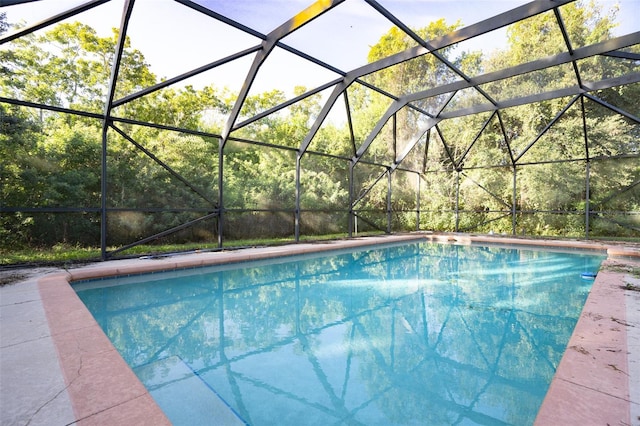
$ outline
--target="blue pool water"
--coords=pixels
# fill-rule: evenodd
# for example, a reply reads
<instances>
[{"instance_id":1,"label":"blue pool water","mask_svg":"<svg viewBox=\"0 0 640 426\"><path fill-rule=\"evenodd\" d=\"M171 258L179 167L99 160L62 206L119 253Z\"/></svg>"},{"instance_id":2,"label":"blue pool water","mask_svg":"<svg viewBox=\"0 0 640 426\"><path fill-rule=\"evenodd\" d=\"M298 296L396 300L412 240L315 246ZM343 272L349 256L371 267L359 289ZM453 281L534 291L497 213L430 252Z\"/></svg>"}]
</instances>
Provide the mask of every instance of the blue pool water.
<instances>
[{"instance_id":1,"label":"blue pool water","mask_svg":"<svg viewBox=\"0 0 640 426\"><path fill-rule=\"evenodd\" d=\"M532 424L594 280L582 278L584 272L597 272L604 255L425 243L409 243L328 254L289 257L273 260L75 283L74 288L115 346L175 425L222 424L279 425L505 425Z\"/></svg>"}]
</instances>

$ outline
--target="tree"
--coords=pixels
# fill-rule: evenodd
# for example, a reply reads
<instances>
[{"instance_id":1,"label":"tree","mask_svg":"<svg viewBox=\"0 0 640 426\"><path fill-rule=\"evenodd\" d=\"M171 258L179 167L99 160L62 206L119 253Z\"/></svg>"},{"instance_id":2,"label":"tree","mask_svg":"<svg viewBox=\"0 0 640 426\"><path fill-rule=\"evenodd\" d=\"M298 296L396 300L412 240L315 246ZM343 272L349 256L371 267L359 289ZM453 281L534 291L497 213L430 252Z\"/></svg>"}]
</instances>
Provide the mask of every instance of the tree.
<instances>
[{"instance_id":1,"label":"tree","mask_svg":"<svg viewBox=\"0 0 640 426\"><path fill-rule=\"evenodd\" d=\"M115 58L115 48L118 38L118 32L114 29L112 37L99 37L93 28L79 22L59 24L41 34L37 33L21 37L12 42L11 54L6 62L7 73L0 82L4 93L12 97L45 104L98 112L103 112L105 100L109 89L112 63ZM127 37L121 62L116 93L117 98L154 84L156 79L149 69L141 52L132 48Z\"/></svg>"}]
</instances>

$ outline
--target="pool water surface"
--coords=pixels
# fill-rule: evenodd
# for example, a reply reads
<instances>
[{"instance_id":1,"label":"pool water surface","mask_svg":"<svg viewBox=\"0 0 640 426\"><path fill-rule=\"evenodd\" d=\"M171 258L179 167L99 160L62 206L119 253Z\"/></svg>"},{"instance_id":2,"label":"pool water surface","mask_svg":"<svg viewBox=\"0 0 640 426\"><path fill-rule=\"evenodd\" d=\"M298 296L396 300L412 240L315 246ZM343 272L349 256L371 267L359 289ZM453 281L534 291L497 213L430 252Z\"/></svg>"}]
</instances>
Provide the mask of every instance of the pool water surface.
<instances>
[{"instance_id":1,"label":"pool water surface","mask_svg":"<svg viewBox=\"0 0 640 426\"><path fill-rule=\"evenodd\" d=\"M596 252L558 252L533 249L415 242L325 253L74 283L74 288L111 341L174 424L327 425L357 424L378 425L532 424L574 328L593 281L584 277L597 271L606 255Z\"/></svg>"}]
</instances>

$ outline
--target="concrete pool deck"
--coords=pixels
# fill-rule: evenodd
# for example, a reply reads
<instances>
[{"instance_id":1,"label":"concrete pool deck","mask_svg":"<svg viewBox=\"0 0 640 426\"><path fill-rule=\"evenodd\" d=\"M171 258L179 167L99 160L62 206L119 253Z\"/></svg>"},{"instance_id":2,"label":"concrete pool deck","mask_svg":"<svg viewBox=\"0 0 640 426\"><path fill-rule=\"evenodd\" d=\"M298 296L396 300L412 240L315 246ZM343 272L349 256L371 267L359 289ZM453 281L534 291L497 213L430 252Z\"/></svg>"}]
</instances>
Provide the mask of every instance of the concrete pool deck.
<instances>
[{"instance_id":1,"label":"concrete pool deck","mask_svg":"<svg viewBox=\"0 0 640 426\"><path fill-rule=\"evenodd\" d=\"M228 251L195 253L155 259L145 258L103 262L70 270L47 268L17 283L0 287L0 425L112 425L117 424L154 425L169 424L168 420L118 353L70 286L68 282L105 276L122 275L207 265L418 239L424 239L457 244L479 243L505 245L517 244L550 248L599 250L609 254L596 278L579 320L538 415L535 425L640 425L640 290L640 278L636 275L640 264L640 248L590 242L537 240L452 234L408 234ZM229 424L223 416L218 424Z\"/></svg>"}]
</instances>

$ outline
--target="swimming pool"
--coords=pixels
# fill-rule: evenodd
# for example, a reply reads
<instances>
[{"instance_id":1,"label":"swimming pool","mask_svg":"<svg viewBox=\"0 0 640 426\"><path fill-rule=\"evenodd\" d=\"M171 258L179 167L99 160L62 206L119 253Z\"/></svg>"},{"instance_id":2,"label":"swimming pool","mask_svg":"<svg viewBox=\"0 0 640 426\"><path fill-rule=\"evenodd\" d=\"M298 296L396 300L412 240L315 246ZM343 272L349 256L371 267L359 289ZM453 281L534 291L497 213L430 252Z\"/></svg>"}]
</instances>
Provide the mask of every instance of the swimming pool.
<instances>
[{"instance_id":1,"label":"swimming pool","mask_svg":"<svg viewBox=\"0 0 640 426\"><path fill-rule=\"evenodd\" d=\"M356 424L532 424L574 327L592 282L581 277L584 272L596 272L605 255L580 252L567 253L485 246L464 246L416 242L371 248L118 278L76 283L74 288L110 339L174 424Z\"/></svg>"}]
</instances>

